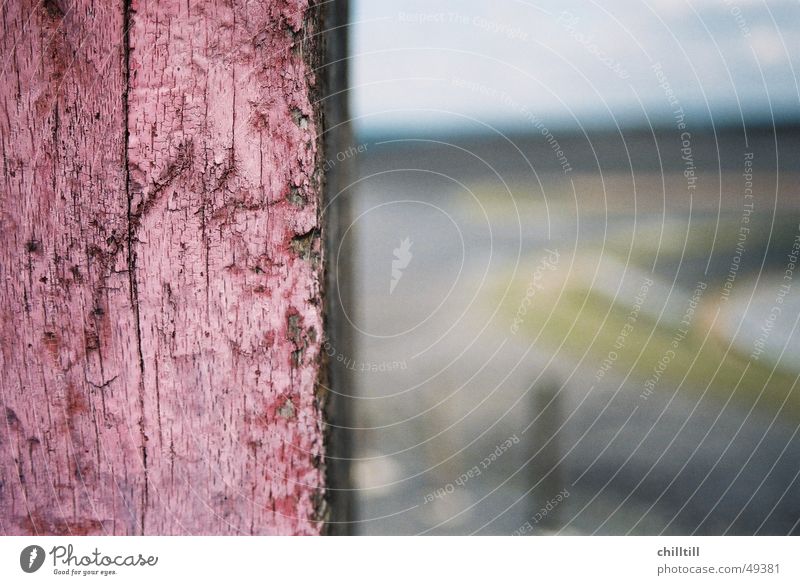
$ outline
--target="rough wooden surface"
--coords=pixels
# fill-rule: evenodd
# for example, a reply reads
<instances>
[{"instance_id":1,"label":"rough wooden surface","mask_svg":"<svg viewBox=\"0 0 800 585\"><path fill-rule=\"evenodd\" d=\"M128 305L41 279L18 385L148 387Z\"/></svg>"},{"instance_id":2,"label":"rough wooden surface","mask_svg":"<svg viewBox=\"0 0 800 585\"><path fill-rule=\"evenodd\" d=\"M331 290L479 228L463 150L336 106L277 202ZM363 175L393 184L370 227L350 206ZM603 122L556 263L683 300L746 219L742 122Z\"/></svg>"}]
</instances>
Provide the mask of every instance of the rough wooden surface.
<instances>
[{"instance_id":1,"label":"rough wooden surface","mask_svg":"<svg viewBox=\"0 0 800 585\"><path fill-rule=\"evenodd\" d=\"M0 430L0 531L5 534L180 534L319 533L324 485L321 406L317 388L322 329L318 127L313 60L319 53L317 10L303 0L112 2L4 2L1 14L3 79L0 88L1 179L0 206L0 354L2 421Z\"/></svg>"}]
</instances>

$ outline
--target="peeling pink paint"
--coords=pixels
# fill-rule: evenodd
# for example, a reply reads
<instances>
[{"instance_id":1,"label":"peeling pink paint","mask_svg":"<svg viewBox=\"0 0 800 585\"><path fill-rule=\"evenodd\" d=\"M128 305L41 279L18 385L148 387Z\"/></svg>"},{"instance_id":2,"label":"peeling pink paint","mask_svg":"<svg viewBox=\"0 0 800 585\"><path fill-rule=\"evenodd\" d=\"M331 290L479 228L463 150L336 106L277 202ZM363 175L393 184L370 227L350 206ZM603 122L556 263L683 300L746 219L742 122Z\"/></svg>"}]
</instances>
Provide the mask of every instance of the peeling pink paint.
<instances>
[{"instance_id":1,"label":"peeling pink paint","mask_svg":"<svg viewBox=\"0 0 800 585\"><path fill-rule=\"evenodd\" d=\"M318 51L316 10L301 0L233 2L132 2L128 16L128 52L120 36L126 17L123 3L7 3L2 43L7 69L20 72L19 81L4 81L0 93L3 192L0 201L0 323L4 420L0 420L0 529L1 533L126 534L319 534L324 483L321 406L317 388L322 332L320 221L319 116L311 97L315 80L308 60Z\"/></svg>"}]
</instances>

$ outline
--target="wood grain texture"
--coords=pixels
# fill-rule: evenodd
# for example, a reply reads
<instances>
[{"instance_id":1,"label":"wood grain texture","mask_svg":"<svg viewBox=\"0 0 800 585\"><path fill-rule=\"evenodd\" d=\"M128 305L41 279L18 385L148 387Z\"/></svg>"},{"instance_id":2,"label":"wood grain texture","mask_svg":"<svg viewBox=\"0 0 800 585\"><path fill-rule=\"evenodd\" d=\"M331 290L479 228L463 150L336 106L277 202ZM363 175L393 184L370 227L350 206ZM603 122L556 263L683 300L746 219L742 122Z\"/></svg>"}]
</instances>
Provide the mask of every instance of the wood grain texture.
<instances>
[{"instance_id":1,"label":"wood grain texture","mask_svg":"<svg viewBox=\"0 0 800 585\"><path fill-rule=\"evenodd\" d=\"M2 8L3 79L0 94L1 169L0 220L1 401L4 415L0 429L0 530L5 534L317 534L323 529L324 463L320 352L322 335L319 128L314 61L320 54L318 11L305 0L112 2L6 2Z\"/></svg>"}]
</instances>

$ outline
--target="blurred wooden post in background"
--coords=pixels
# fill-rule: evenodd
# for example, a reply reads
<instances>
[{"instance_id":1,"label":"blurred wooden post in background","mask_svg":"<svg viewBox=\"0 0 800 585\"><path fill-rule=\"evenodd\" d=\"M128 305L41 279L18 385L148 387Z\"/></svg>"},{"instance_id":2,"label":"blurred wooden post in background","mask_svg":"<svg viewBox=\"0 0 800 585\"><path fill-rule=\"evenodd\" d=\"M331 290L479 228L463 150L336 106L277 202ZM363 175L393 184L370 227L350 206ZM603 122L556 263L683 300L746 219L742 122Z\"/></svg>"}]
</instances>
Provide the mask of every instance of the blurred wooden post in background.
<instances>
[{"instance_id":1,"label":"blurred wooden post in background","mask_svg":"<svg viewBox=\"0 0 800 585\"><path fill-rule=\"evenodd\" d=\"M0 89L0 409L0 531L4 534L315 534L324 529L323 391L320 386L323 312L321 246L321 112L322 8L306 0L162 1L20 0L3 4L0 37L3 73Z\"/></svg>"},{"instance_id":2,"label":"blurred wooden post in background","mask_svg":"<svg viewBox=\"0 0 800 585\"><path fill-rule=\"evenodd\" d=\"M532 493L532 516L535 520L537 530L534 534L549 534L561 528L560 517L562 512L557 504L553 506L553 500L566 488L560 464L562 457L558 434L564 420L561 390L564 385L555 379L546 379L533 391L534 405L534 412L538 419L533 427L534 451L539 453L532 462L532 471L531 484L536 486Z\"/></svg>"}]
</instances>

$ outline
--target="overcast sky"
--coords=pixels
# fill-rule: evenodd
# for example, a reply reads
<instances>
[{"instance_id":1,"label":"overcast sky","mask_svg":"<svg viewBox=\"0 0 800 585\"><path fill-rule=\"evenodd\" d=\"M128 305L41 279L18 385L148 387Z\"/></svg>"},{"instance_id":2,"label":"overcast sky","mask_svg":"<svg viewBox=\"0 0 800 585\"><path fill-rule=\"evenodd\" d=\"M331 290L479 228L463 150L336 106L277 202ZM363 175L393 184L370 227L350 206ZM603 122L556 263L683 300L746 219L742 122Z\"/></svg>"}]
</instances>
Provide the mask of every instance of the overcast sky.
<instances>
[{"instance_id":1,"label":"overcast sky","mask_svg":"<svg viewBox=\"0 0 800 585\"><path fill-rule=\"evenodd\" d=\"M361 131L389 127L459 127L484 123L509 128L529 124L533 116L553 128L571 124L596 125L650 121L668 124L676 107L682 107L694 122L708 122L709 111L717 123L736 121L741 115L748 119L799 118L798 91L800 68L800 1L790 0L605 0L601 2L562 0L524 1L520 0L354 0L352 17L351 64L353 91L352 112Z\"/></svg>"}]
</instances>

